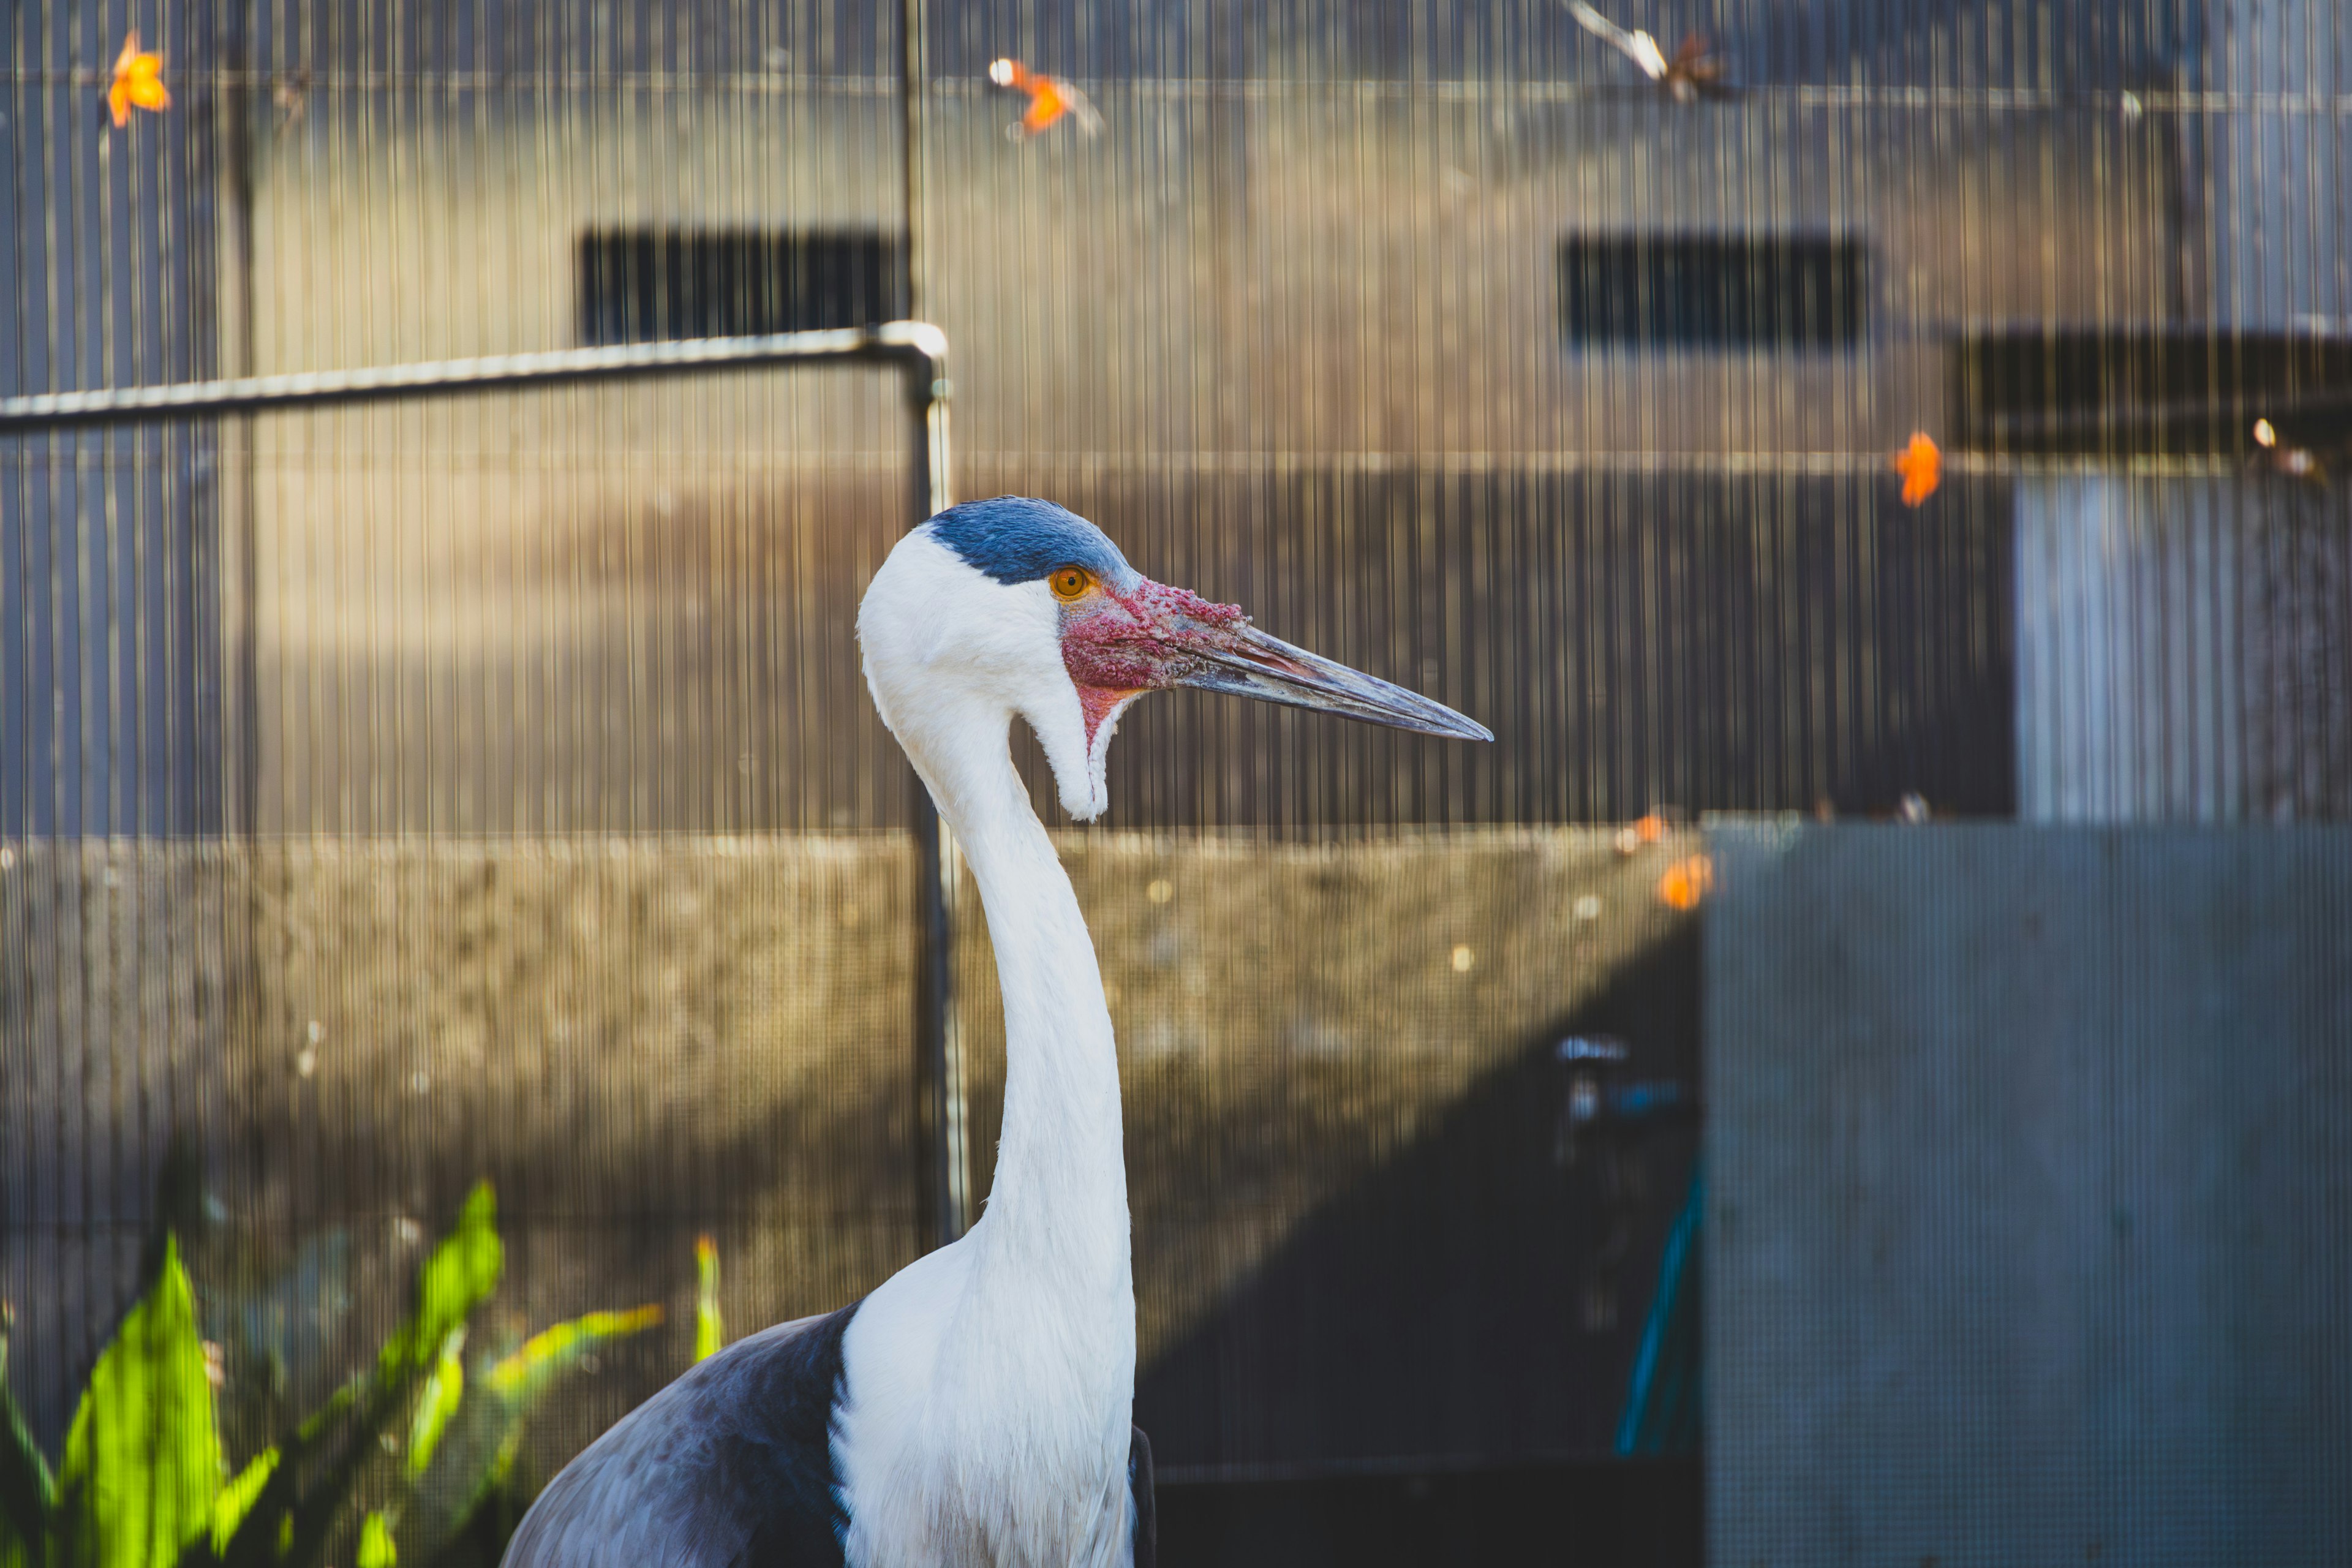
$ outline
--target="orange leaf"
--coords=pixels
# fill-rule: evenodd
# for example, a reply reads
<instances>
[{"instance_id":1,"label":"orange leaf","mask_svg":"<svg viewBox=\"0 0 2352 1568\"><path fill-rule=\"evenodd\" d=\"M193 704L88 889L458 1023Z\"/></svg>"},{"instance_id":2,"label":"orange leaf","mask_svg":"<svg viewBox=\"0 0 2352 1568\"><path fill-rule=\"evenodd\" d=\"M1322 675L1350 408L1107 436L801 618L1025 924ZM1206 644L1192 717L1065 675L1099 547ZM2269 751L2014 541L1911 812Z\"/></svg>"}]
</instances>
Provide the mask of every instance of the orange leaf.
<instances>
[{"instance_id":1,"label":"orange leaf","mask_svg":"<svg viewBox=\"0 0 2352 1568\"><path fill-rule=\"evenodd\" d=\"M1657 894L1661 900L1674 910L1685 911L1694 909L1712 889L1712 864L1706 856L1695 856L1675 862L1668 868L1657 885Z\"/></svg>"},{"instance_id":2,"label":"orange leaf","mask_svg":"<svg viewBox=\"0 0 2352 1568\"><path fill-rule=\"evenodd\" d=\"M128 124L133 106L156 112L169 106L171 98L161 79L162 59L159 54L141 52L138 33L131 30L113 68L106 96L112 122L118 129Z\"/></svg>"},{"instance_id":3,"label":"orange leaf","mask_svg":"<svg viewBox=\"0 0 2352 1568\"><path fill-rule=\"evenodd\" d=\"M1941 459L1939 448L1925 433L1915 431L1906 447L1890 458L1889 467L1904 478L1901 498L1906 506L1916 508L1931 496L1939 486Z\"/></svg>"},{"instance_id":4,"label":"orange leaf","mask_svg":"<svg viewBox=\"0 0 2352 1568\"><path fill-rule=\"evenodd\" d=\"M169 107L171 98L159 77L152 72L134 71L126 83L129 99L134 106L154 111Z\"/></svg>"}]
</instances>

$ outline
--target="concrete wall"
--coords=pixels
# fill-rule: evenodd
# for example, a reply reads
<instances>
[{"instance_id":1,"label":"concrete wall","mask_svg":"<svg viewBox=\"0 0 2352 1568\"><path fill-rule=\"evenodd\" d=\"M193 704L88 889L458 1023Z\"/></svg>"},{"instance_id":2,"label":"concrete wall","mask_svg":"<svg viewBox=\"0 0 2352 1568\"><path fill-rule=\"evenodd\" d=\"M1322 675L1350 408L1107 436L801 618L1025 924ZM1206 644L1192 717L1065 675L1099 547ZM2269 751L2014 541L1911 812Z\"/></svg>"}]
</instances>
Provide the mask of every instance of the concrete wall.
<instances>
[{"instance_id":1,"label":"concrete wall","mask_svg":"<svg viewBox=\"0 0 2352 1568\"><path fill-rule=\"evenodd\" d=\"M1706 1250L1710 1558L1741 1565L2326 1564L2352 1558L2352 834L2339 828L2216 830L1717 826L1709 832L1719 883L1705 936L1709 1200Z\"/></svg>"},{"instance_id":2,"label":"concrete wall","mask_svg":"<svg viewBox=\"0 0 2352 1568\"><path fill-rule=\"evenodd\" d=\"M708 1230L723 1249L728 1322L737 1333L856 1299L917 1253L909 1003L911 850L903 835L38 845L0 840L0 1289L16 1313L8 1377L51 1451L129 1288L169 1138L184 1137L218 1207L187 1237L213 1338L229 1347L224 1409L240 1458L271 1409L304 1411L390 1330L425 1236L480 1177L496 1182L511 1263L479 1346L581 1310L666 1301L670 1326L571 1389L534 1437L551 1467L680 1370L691 1335L692 1238ZM1688 834L1621 856L1605 829L1404 834L1321 846L1084 832L1065 854L1102 952L1127 1102L1144 1407L1171 1467L1492 1462L1606 1450L1688 1146L1661 1157L1614 1276L1624 1295L1607 1322L1580 1324L1584 1263L1601 1242L1556 1152L1566 1077L1550 1051L1562 1028L1605 1029L1635 1043L1640 1071L1686 1079L1696 1050L1690 921L1653 890ZM958 981L972 1061L974 1191L986 1191L1000 1115L1002 1039L985 930L961 923ZM1381 1402L1361 1374L1369 1354L1388 1363ZM1343 1324L1327 1291L1354 1280Z\"/></svg>"}]
</instances>

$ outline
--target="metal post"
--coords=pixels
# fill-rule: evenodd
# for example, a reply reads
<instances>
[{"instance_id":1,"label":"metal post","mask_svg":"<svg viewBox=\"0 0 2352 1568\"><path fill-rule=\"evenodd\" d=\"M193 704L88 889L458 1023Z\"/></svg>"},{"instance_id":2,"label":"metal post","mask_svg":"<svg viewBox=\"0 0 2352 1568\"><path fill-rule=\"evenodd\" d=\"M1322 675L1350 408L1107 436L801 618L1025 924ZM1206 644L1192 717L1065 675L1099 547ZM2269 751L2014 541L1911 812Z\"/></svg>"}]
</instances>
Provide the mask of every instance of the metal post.
<instances>
[{"instance_id":1,"label":"metal post","mask_svg":"<svg viewBox=\"0 0 2352 1568\"><path fill-rule=\"evenodd\" d=\"M919 319L923 298L924 189L926 44L926 8L924 0L901 0L900 102L902 124L902 226L905 297L902 310L908 319Z\"/></svg>"},{"instance_id":2,"label":"metal post","mask_svg":"<svg viewBox=\"0 0 2352 1568\"><path fill-rule=\"evenodd\" d=\"M223 821L230 836L255 837L259 827L258 542L257 429L250 416L225 423L220 433L220 556L231 562L215 598L232 617L223 628L224 707L228 744L225 749ZM260 89L251 85L226 89L219 98L226 142L221 196L225 236L220 288L220 361L231 377L250 377L258 366L254 213L256 186L255 100ZM230 38L226 63L231 70L251 79L250 5L228 6Z\"/></svg>"},{"instance_id":3,"label":"metal post","mask_svg":"<svg viewBox=\"0 0 2352 1568\"><path fill-rule=\"evenodd\" d=\"M961 1036L953 1005L953 920L961 865L952 833L941 820L919 777L913 779L912 827L918 851L915 1071L921 1184L928 1230L937 1247L951 1244L964 1234L970 1219L965 1074ZM946 407L944 378L931 384L940 390L917 393L916 503L925 519L950 504L946 479Z\"/></svg>"},{"instance_id":4,"label":"metal post","mask_svg":"<svg viewBox=\"0 0 2352 1568\"><path fill-rule=\"evenodd\" d=\"M918 850L917 935L914 1071L921 1228L938 1247L950 1244L965 1234L970 1214L963 1061L953 1005L953 913L960 869L955 847L919 777L911 781L910 821ZM923 0L900 0L900 80L905 312L918 317L923 295L926 7ZM909 364L915 429L913 520L915 527L950 504L944 346L940 354L929 370Z\"/></svg>"}]
</instances>

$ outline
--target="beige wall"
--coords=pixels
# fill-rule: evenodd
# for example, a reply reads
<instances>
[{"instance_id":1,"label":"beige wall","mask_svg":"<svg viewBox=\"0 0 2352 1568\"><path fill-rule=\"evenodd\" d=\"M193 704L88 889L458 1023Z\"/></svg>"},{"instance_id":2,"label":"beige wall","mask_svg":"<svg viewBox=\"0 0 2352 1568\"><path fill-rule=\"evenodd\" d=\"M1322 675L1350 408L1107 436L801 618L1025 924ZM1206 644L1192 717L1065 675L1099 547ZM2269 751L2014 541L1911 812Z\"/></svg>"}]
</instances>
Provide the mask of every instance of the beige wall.
<instances>
[{"instance_id":1,"label":"beige wall","mask_svg":"<svg viewBox=\"0 0 2352 1568\"><path fill-rule=\"evenodd\" d=\"M1945 335L1968 324L2150 321L2166 311L2160 142L2104 110L1855 108L1788 90L1698 109L1569 89L1144 80L1102 88L1103 135L1008 142L1009 100L948 81L933 104L927 310L950 332L963 485L1061 495L1075 468L1184 489L1190 476L1396 468L1867 471L1913 427L1940 428ZM906 517L904 418L889 377L874 372L764 373L258 421L249 458L250 533L232 532L231 626L251 625L252 811L267 829L866 826L898 820L904 776L861 696L848 627L856 593ZM267 138L254 195L254 369L276 371L565 346L573 341L576 237L596 226L898 226L897 113L887 81L698 86L519 90L453 100L350 91ZM1558 337L1556 244L1571 231L1687 229L1849 232L1876 247L1873 341L1863 350L1805 355L1566 350Z\"/></svg>"},{"instance_id":2,"label":"beige wall","mask_svg":"<svg viewBox=\"0 0 2352 1568\"><path fill-rule=\"evenodd\" d=\"M930 140L929 307L956 344L960 439L972 451L1139 455L1223 452L1520 454L1874 450L1937 411L1942 372L1932 340L1964 323L2136 323L2166 314L2159 127L2105 109L1846 108L1788 91L1699 108L1528 86L1140 82L1101 88L1102 136L1005 140L1013 102L956 81L940 87ZM496 111L326 104L269 142L255 200L257 364L271 371L562 346L573 341L573 241L593 226L898 226L897 110L879 82L831 90L687 89L499 98ZM1839 231L1876 247L1873 349L1825 355L1564 353L1557 332L1554 247L1563 233L1612 230ZM832 395L697 412L705 438L792 453L896 452L892 434L840 419Z\"/></svg>"}]
</instances>

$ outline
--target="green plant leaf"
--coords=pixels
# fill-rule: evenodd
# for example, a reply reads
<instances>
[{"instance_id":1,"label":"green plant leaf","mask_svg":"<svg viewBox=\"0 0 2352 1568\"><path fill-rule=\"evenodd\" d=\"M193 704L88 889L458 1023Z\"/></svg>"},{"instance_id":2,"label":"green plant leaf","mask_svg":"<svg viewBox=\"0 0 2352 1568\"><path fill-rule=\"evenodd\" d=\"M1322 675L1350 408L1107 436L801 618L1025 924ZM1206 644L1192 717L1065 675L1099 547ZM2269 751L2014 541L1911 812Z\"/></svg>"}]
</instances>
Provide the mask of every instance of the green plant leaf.
<instances>
[{"instance_id":1,"label":"green plant leaf","mask_svg":"<svg viewBox=\"0 0 2352 1568\"><path fill-rule=\"evenodd\" d=\"M355 1568L395 1568L397 1552L392 1533L382 1512L371 1511L364 1516L355 1559Z\"/></svg>"},{"instance_id":2,"label":"green plant leaf","mask_svg":"<svg viewBox=\"0 0 2352 1568\"><path fill-rule=\"evenodd\" d=\"M320 1440L331 1426L352 1412L370 1387L370 1379L364 1373L354 1376L341 1385L297 1427L296 1443L297 1448L306 1448Z\"/></svg>"},{"instance_id":3,"label":"green plant leaf","mask_svg":"<svg viewBox=\"0 0 2352 1568\"><path fill-rule=\"evenodd\" d=\"M56 1497L53 1478L5 1383L0 1383L0 1568L6 1568L16 1560L11 1551L43 1540L47 1534Z\"/></svg>"},{"instance_id":4,"label":"green plant leaf","mask_svg":"<svg viewBox=\"0 0 2352 1568\"><path fill-rule=\"evenodd\" d=\"M380 1358L380 1373L388 1384L408 1371L425 1371L436 1357L447 1335L465 1322L471 1311L497 1288L503 1268L503 1247L496 1227L496 1205L492 1188L487 1181L477 1185L465 1203L456 1227L436 1248L420 1274L414 1314L385 1345Z\"/></svg>"},{"instance_id":5,"label":"green plant leaf","mask_svg":"<svg viewBox=\"0 0 2352 1568\"><path fill-rule=\"evenodd\" d=\"M255 1495L245 1501L226 1540L215 1536L213 1552L226 1568L255 1568L284 1559L290 1549L294 1509L305 1500L298 1483L304 1462L317 1453L333 1431L356 1414L365 1416L363 1406L378 1379L363 1371L344 1381L299 1426L257 1483ZM380 1395L373 1404L388 1414L394 1406L391 1399ZM242 1485L254 1472L250 1464L233 1485ZM347 1436L347 1448L359 1440Z\"/></svg>"},{"instance_id":6,"label":"green plant leaf","mask_svg":"<svg viewBox=\"0 0 2352 1568\"><path fill-rule=\"evenodd\" d=\"M37 1559L27 1549L24 1540L10 1524L5 1517L0 1517L0 1568L46 1568L47 1553ZM46 1540L46 1532L33 1539Z\"/></svg>"},{"instance_id":7,"label":"green plant leaf","mask_svg":"<svg viewBox=\"0 0 2352 1568\"><path fill-rule=\"evenodd\" d=\"M484 1380L489 1389L514 1406L526 1409L561 1375L575 1367L582 1358L599 1344L641 1332L664 1321L665 1310L657 1303L623 1311L599 1311L555 1324L525 1341L515 1352L491 1365Z\"/></svg>"},{"instance_id":8,"label":"green plant leaf","mask_svg":"<svg viewBox=\"0 0 2352 1568\"><path fill-rule=\"evenodd\" d=\"M170 1568L188 1543L207 1530L225 1468L190 1279L180 1261L175 1239L166 1238L156 1276L100 1356L69 1427L58 1475L60 1521L73 1568Z\"/></svg>"},{"instance_id":9,"label":"green plant leaf","mask_svg":"<svg viewBox=\"0 0 2352 1568\"><path fill-rule=\"evenodd\" d=\"M272 1561L280 1568L305 1568L322 1560L326 1545L367 1465L381 1454L378 1441L409 1405L419 1379L435 1369L451 1335L464 1328L470 1313L496 1289L503 1268L503 1247L497 1231L494 1190L484 1181L470 1193L452 1230L436 1245L419 1274L413 1312L383 1344L373 1377L354 1378L348 1403L321 1412L301 1430L304 1449L327 1449L317 1464L305 1466L301 1489L272 1483L262 1502L266 1510L286 1508L290 1525L273 1559L262 1555L249 1528L232 1542L229 1568L260 1568Z\"/></svg>"},{"instance_id":10,"label":"green plant leaf","mask_svg":"<svg viewBox=\"0 0 2352 1568\"><path fill-rule=\"evenodd\" d=\"M214 1501L210 1526L212 1548L215 1555L226 1554L230 1542L265 1489L280 1458L279 1449L272 1446L258 1455L219 1491Z\"/></svg>"},{"instance_id":11,"label":"green plant leaf","mask_svg":"<svg viewBox=\"0 0 2352 1568\"><path fill-rule=\"evenodd\" d=\"M6 1384L9 1331L13 1327L13 1314L5 1300L0 1300L0 1568L35 1568L32 1547L47 1540L55 1500L54 1479Z\"/></svg>"},{"instance_id":12,"label":"green plant leaf","mask_svg":"<svg viewBox=\"0 0 2352 1568\"><path fill-rule=\"evenodd\" d=\"M662 1307L650 1305L625 1311L593 1312L553 1326L530 1338L507 1356L478 1364L466 1398L436 1447L430 1468L415 1488L413 1509L404 1515L402 1536L415 1560L425 1561L470 1527L469 1523L491 1500L516 1464L527 1417L539 1398L600 1345L650 1329L665 1320Z\"/></svg>"},{"instance_id":13,"label":"green plant leaf","mask_svg":"<svg viewBox=\"0 0 2352 1568\"><path fill-rule=\"evenodd\" d=\"M406 1460L408 1473L412 1480L425 1473L446 1427L458 1408L464 1394L464 1373L462 1353L467 1331L462 1324L444 1338L437 1360L420 1394L412 1421Z\"/></svg>"},{"instance_id":14,"label":"green plant leaf","mask_svg":"<svg viewBox=\"0 0 2352 1568\"><path fill-rule=\"evenodd\" d=\"M698 1271L698 1289L694 1359L698 1363L716 1353L726 1342L719 1300L719 1258L714 1240L706 1235L697 1238L695 1251Z\"/></svg>"}]
</instances>

